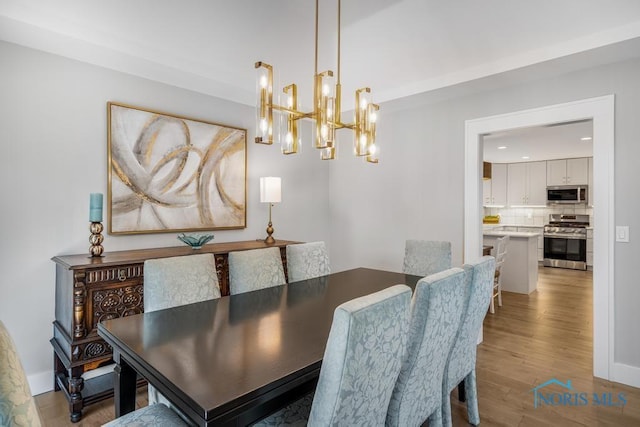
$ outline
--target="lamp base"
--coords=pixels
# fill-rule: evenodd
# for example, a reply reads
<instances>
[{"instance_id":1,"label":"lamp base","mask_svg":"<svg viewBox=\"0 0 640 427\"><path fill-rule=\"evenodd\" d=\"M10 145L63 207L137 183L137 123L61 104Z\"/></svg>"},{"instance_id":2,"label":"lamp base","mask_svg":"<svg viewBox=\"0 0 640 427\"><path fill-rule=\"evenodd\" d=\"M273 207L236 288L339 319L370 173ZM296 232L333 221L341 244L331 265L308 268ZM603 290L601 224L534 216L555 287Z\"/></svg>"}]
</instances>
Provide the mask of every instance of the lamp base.
<instances>
[{"instance_id":1,"label":"lamp base","mask_svg":"<svg viewBox=\"0 0 640 427\"><path fill-rule=\"evenodd\" d=\"M263 241L267 244L273 244L275 243L275 239L272 236L274 229L270 220L266 229L267 234L267 238Z\"/></svg>"}]
</instances>

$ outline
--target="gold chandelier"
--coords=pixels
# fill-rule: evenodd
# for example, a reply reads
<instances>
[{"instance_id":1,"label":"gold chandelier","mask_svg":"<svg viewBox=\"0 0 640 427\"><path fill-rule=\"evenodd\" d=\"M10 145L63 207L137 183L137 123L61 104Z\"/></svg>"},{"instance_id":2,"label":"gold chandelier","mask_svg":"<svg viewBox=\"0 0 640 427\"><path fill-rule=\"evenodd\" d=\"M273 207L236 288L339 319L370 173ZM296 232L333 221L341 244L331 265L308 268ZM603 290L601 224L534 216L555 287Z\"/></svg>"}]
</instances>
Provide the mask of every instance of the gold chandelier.
<instances>
[{"instance_id":1,"label":"gold chandelier","mask_svg":"<svg viewBox=\"0 0 640 427\"><path fill-rule=\"evenodd\" d=\"M298 109L297 88L296 84L287 85L283 89L286 101L284 106L273 102L273 67L261 61L255 63L257 74L256 143L271 145L274 140L274 111L278 113L282 121L278 134L283 154L296 154L299 148L298 121L302 119L315 120L315 148L319 149L323 160L336 159L335 130L346 128L354 131L354 155L365 157L367 162L378 163L378 152L375 142L377 113L380 106L371 102L371 91L368 86L355 91L354 122L350 123L342 122L341 115L340 50L340 0L338 2L337 63L337 74L336 85L332 85L333 74L331 70L318 73L318 9L319 0L316 0L315 21L315 58L313 104L313 111L303 112Z\"/></svg>"}]
</instances>

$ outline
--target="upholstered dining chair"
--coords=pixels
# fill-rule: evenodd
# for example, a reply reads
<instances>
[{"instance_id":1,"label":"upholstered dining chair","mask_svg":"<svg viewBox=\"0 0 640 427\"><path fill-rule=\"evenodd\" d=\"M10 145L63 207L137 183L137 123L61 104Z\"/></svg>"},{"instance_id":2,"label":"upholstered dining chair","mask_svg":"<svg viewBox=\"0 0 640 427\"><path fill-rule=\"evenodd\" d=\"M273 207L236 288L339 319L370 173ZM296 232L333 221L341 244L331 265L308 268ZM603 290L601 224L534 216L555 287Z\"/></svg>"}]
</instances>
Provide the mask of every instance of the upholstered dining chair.
<instances>
[{"instance_id":1,"label":"upholstered dining chair","mask_svg":"<svg viewBox=\"0 0 640 427\"><path fill-rule=\"evenodd\" d=\"M299 244L287 245L286 250L288 281L292 282L314 278L330 274L330 265L325 243L322 241Z\"/></svg>"},{"instance_id":2,"label":"upholstered dining chair","mask_svg":"<svg viewBox=\"0 0 640 427\"><path fill-rule=\"evenodd\" d=\"M214 255L209 253L145 260L144 265L144 311L149 312L204 301L221 297ZM148 389L149 404L159 402L172 407L169 401L156 390L150 383Z\"/></svg>"},{"instance_id":3,"label":"upholstered dining chair","mask_svg":"<svg viewBox=\"0 0 640 427\"><path fill-rule=\"evenodd\" d=\"M315 393L301 399L258 422L257 426L305 425L314 426L342 425L377 426L384 425L390 398L401 366L407 340L411 289L405 285L396 285L384 290L343 303L335 309L333 320Z\"/></svg>"},{"instance_id":4,"label":"upholstered dining chair","mask_svg":"<svg viewBox=\"0 0 640 427\"><path fill-rule=\"evenodd\" d=\"M407 348L402 367L391 398L385 424L393 427L419 426L429 419L429 426L441 424L442 384L444 371L448 357L460 325L466 298L464 284L465 274L462 268L453 268L428 276L417 282L412 301L409 334Z\"/></svg>"},{"instance_id":5,"label":"upholstered dining chair","mask_svg":"<svg viewBox=\"0 0 640 427\"><path fill-rule=\"evenodd\" d=\"M492 297L490 301L490 311L493 315L495 312L495 300L497 297L498 306L502 307L502 297L501 293L502 289L502 268L506 258L508 245L510 237L508 236L503 236L503 237L496 239L495 261L495 272L493 284Z\"/></svg>"},{"instance_id":6,"label":"upholstered dining chair","mask_svg":"<svg viewBox=\"0 0 640 427\"><path fill-rule=\"evenodd\" d=\"M451 243L446 241L406 240L403 270L403 273L420 276L426 276L443 271L451 267Z\"/></svg>"},{"instance_id":7,"label":"upholstered dining chair","mask_svg":"<svg viewBox=\"0 0 640 427\"><path fill-rule=\"evenodd\" d=\"M461 323L447 362L443 379L442 420L444 426L452 426L450 395L452 390L459 385L462 389L461 396L465 395L468 415L468 422L473 425L478 425L480 422L477 397L476 374L475 370L478 338L482 322L486 314L491 296L495 266L495 258L491 256L485 256L476 262L464 265L466 294L467 298Z\"/></svg>"},{"instance_id":8,"label":"upholstered dining chair","mask_svg":"<svg viewBox=\"0 0 640 427\"><path fill-rule=\"evenodd\" d=\"M2 321L0 321L0 425L5 426L41 426L41 421L24 370L20 361L13 341Z\"/></svg>"},{"instance_id":9,"label":"upholstered dining chair","mask_svg":"<svg viewBox=\"0 0 640 427\"><path fill-rule=\"evenodd\" d=\"M214 255L209 253L145 260L144 265L144 312L150 312L217 298L221 296L218 277L216 271Z\"/></svg>"},{"instance_id":10,"label":"upholstered dining chair","mask_svg":"<svg viewBox=\"0 0 640 427\"><path fill-rule=\"evenodd\" d=\"M230 294L233 295L256 290L273 286L282 285L286 283L280 250L277 246L270 248L231 252L228 255L230 290Z\"/></svg>"},{"instance_id":11,"label":"upholstered dining chair","mask_svg":"<svg viewBox=\"0 0 640 427\"><path fill-rule=\"evenodd\" d=\"M0 321L0 425L8 427L26 426L39 427L42 423L24 371L11 336L2 321ZM142 426L182 426L186 425L176 414L167 407L161 404L154 404L130 413L105 425L110 427L135 425Z\"/></svg>"}]
</instances>

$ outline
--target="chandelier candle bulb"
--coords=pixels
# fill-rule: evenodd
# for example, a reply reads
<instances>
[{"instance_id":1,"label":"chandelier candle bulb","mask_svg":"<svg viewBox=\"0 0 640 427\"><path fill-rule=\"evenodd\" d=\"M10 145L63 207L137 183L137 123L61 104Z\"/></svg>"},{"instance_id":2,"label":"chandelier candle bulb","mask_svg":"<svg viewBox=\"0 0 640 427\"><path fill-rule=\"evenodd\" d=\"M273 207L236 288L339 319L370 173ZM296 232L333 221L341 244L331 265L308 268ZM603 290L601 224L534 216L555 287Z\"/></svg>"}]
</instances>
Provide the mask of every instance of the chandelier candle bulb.
<instances>
[{"instance_id":1,"label":"chandelier candle bulb","mask_svg":"<svg viewBox=\"0 0 640 427\"><path fill-rule=\"evenodd\" d=\"M283 154L294 154L298 152L298 123L297 118L293 112L297 110L297 87L294 83L285 87L283 90L287 98L288 111L282 114L286 117L286 133L284 139L282 142L282 150ZM284 128L283 124L281 124L280 129Z\"/></svg>"},{"instance_id":2,"label":"chandelier candle bulb","mask_svg":"<svg viewBox=\"0 0 640 427\"><path fill-rule=\"evenodd\" d=\"M259 94L256 107L256 133L255 142L269 145L273 144L273 75L272 66L261 62L256 62L255 67L257 70L257 90Z\"/></svg>"}]
</instances>

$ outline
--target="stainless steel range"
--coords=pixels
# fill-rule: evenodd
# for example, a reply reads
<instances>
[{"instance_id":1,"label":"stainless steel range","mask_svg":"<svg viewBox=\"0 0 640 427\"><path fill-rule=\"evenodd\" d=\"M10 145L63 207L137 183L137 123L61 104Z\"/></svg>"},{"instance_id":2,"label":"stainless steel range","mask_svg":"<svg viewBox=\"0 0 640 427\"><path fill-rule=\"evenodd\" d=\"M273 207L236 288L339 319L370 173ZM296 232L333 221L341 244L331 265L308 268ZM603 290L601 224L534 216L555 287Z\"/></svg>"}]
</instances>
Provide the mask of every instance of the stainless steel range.
<instances>
[{"instance_id":1,"label":"stainless steel range","mask_svg":"<svg viewBox=\"0 0 640 427\"><path fill-rule=\"evenodd\" d=\"M549 267L554 267L583 270L587 270L586 256L587 228L589 225L589 215L550 214L548 224L544 226L543 237L544 235L544 254L543 265Z\"/></svg>"}]
</instances>

